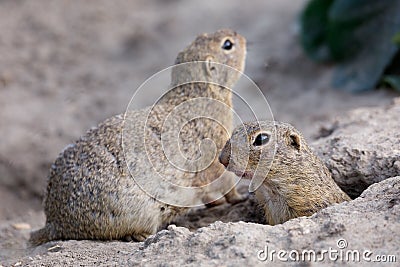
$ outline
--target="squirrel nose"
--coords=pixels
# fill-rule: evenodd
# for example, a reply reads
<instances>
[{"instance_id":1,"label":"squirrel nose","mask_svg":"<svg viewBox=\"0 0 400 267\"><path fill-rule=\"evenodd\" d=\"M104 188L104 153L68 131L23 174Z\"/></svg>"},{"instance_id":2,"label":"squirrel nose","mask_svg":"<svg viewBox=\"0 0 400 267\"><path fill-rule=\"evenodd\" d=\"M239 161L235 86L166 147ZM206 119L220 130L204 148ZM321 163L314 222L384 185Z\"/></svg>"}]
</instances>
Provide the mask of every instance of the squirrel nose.
<instances>
[{"instance_id":1,"label":"squirrel nose","mask_svg":"<svg viewBox=\"0 0 400 267\"><path fill-rule=\"evenodd\" d=\"M229 162L229 155L228 157L223 153L221 153L219 157L219 162L225 166L226 167L228 166Z\"/></svg>"},{"instance_id":2,"label":"squirrel nose","mask_svg":"<svg viewBox=\"0 0 400 267\"><path fill-rule=\"evenodd\" d=\"M230 150L231 150L230 146L230 142L228 141L225 145L221 152L219 156L219 162L225 166L226 167L228 166L230 159Z\"/></svg>"}]
</instances>

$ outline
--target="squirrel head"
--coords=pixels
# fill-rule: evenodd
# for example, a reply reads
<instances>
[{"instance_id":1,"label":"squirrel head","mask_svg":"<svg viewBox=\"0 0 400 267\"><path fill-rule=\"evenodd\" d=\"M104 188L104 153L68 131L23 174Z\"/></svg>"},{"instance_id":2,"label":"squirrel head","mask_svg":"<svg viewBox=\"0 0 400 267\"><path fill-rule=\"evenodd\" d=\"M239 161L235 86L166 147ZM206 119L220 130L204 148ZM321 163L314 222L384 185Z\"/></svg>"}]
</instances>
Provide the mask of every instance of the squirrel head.
<instances>
[{"instance_id":1,"label":"squirrel head","mask_svg":"<svg viewBox=\"0 0 400 267\"><path fill-rule=\"evenodd\" d=\"M304 163L304 155L308 155L309 149L300 132L290 125L290 124L272 121L262 121L258 122L245 123L234 129L231 137L227 142L221 152L219 159L226 169L235 173L236 175L251 179L254 178L263 180L269 177L285 177L290 176L291 169L299 167Z\"/></svg>"},{"instance_id":2,"label":"squirrel head","mask_svg":"<svg viewBox=\"0 0 400 267\"><path fill-rule=\"evenodd\" d=\"M244 71L246 54L246 41L244 37L231 30L223 29L211 34L201 34L188 46L178 54L175 64L179 64L173 68L172 75L172 84L175 85L193 81L205 81L219 84L226 87L233 86L240 77L240 74Z\"/></svg>"}]
</instances>

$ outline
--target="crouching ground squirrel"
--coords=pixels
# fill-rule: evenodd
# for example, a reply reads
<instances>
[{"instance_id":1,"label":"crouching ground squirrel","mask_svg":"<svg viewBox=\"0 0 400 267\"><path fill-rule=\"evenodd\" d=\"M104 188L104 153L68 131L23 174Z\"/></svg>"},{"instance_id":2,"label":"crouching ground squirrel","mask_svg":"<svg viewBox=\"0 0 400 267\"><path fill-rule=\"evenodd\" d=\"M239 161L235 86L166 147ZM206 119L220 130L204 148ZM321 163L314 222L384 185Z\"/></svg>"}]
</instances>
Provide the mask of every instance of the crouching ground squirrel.
<instances>
[{"instance_id":1,"label":"crouching ground squirrel","mask_svg":"<svg viewBox=\"0 0 400 267\"><path fill-rule=\"evenodd\" d=\"M270 121L246 123L234 129L233 133L221 152L219 160L228 170L246 178L264 178L261 185L255 192L256 198L264 211L267 223L271 225L279 224L296 217L308 216L334 203L339 203L351 200L334 181L329 171L319 158L313 154L301 133L290 124Z\"/></svg>"},{"instance_id":2,"label":"crouching ground squirrel","mask_svg":"<svg viewBox=\"0 0 400 267\"><path fill-rule=\"evenodd\" d=\"M193 66L178 65L172 69L170 89L155 106L138 110L128 111L123 115L119 115L106 120L90 130L78 140L64 149L51 167L44 204L47 224L41 229L32 233L30 241L34 244L60 239L133 239L142 241L176 216L187 210L188 206L181 206L157 200L158 196L174 196L174 189L160 184L155 175L161 174L162 179L182 187L202 186L216 180L220 176L224 178L220 186L189 197L200 198L200 202L207 203L225 195L226 201L233 203L244 200L245 196L239 195L234 186L235 175L227 175L223 166L219 163L217 154L211 155L200 150L203 140L213 140L215 152L220 151L228 139L232 126L232 112L223 112L215 103L222 103L228 107L232 107L232 92L228 89L236 83L244 69L246 52L246 41L242 36L231 30L220 30L212 34L201 34L177 56L176 63L195 62L200 63ZM165 142L174 141L179 145L173 147L180 156L184 155L182 162L171 164L163 150ZM180 134L173 137L178 140L161 140L163 131L172 129ZM200 114L205 111L213 120L199 118L184 121L188 114ZM143 191L137 180L142 181L155 190L151 195ZM192 165L189 172L173 164ZM196 98L217 100L196 104ZM195 159L209 157L202 161L210 163L205 167ZM170 114L176 112L171 121ZM211 82L190 82L198 80ZM175 199L183 197L176 194ZM169 117L170 123L166 124Z\"/></svg>"}]
</instances>

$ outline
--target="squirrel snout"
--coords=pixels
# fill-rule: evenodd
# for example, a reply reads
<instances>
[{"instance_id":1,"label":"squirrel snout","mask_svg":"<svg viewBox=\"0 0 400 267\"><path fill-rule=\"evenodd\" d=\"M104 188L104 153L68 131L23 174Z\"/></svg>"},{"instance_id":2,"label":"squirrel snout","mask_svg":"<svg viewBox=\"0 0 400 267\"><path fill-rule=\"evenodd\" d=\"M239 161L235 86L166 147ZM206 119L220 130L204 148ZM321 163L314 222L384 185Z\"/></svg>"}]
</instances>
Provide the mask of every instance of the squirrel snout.
<instances>
[{"instance_id":1,"label":"squirrel snout","mask_svg":"<svg viewBox=\"0 0 400 267\"><path fill-rule=\"evenodd\" d=\"M226 153L221 153L219 157L219 162L222 164L226 167L228 166L229 162L229 156L226 155Z\"/></svg>"},{"instance_id":2,"label":"squirrel snout","mask_svg":"<svg viewBox=\"0 0 400 267\"><path fill-rule=\"evenodd\" d=\"M222 164L226 167L228 166L230 159L230 150L231 150L230 146L230 142L227 142L221 152L219 158L219 162Z\"/></svg>"}]
</instances>

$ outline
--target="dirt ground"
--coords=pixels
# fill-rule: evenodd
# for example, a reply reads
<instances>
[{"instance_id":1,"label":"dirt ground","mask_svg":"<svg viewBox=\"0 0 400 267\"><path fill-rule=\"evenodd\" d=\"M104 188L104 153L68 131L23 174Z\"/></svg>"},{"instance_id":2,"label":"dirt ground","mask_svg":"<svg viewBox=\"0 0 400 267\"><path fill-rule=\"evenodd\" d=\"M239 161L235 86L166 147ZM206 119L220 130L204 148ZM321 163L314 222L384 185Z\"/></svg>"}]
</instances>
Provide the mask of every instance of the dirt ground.
<instances>
[{"instance_id":1,"label":"dirt ground","mask_svg":"<svg viewBox=\"0 0 400 267\"><path fill-rule=\"evenodd\" d=\"M135 90L150 76L173 63L177 53L202 32L212 32L220 28L232 28L246 37L249 42L245 73L256 82L267 98L276 119L292 123L310 139L317 134L319 128L329 120L355 107L387 104L395 95L392 91L378 90L368 93L355 95L334 90L329 83L333 67L318 65L306 58L299 46L297 16L306 1L276 0L254 0L249 5L237 0L223 1L142 0L130 1L52 1L48 0L24 1L5 0L0 2L0 234L0 262L12 262L25 253L26 241L29 236L30 229L36 229L44 225L44 216L41 205L47 171L61 149L97 123L112 115L124 112ZM145 96L142 104L151 104ZM212 222L214 218L206 218L206 222ZM256 102L259 98L255 95L252 101ZM28 223L21 226L15 223Z\"/></svg>"}]
</instances>

